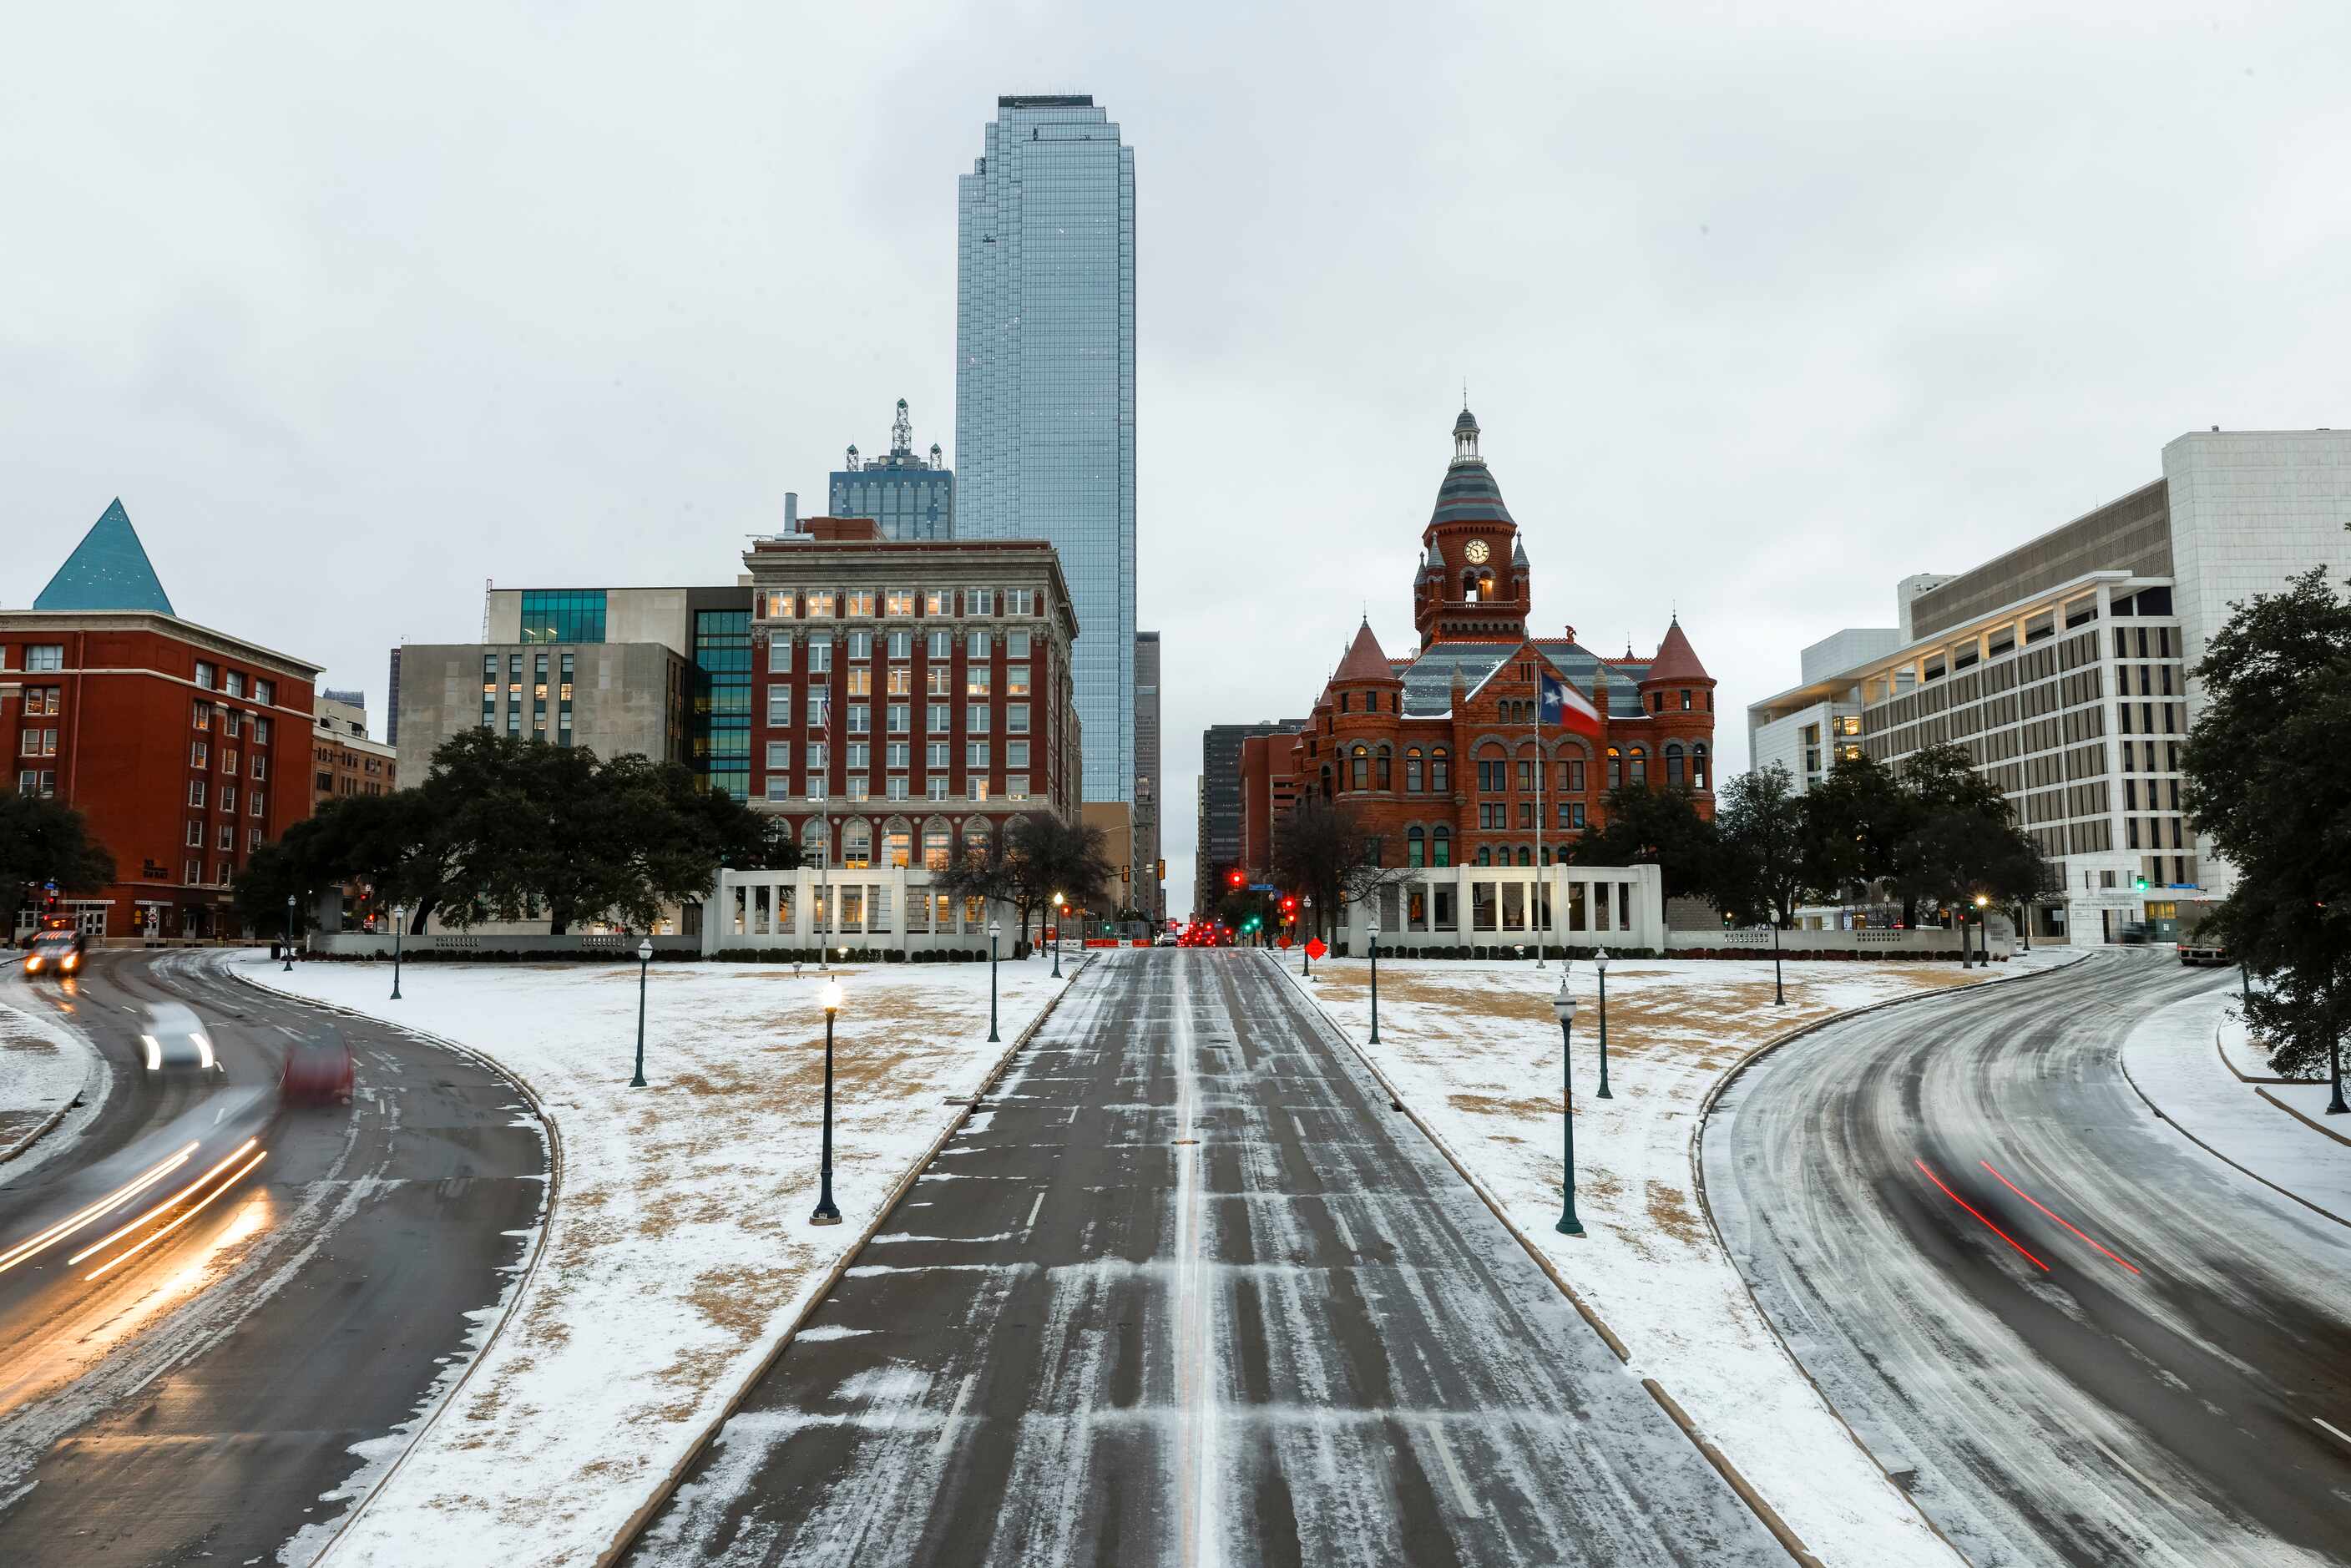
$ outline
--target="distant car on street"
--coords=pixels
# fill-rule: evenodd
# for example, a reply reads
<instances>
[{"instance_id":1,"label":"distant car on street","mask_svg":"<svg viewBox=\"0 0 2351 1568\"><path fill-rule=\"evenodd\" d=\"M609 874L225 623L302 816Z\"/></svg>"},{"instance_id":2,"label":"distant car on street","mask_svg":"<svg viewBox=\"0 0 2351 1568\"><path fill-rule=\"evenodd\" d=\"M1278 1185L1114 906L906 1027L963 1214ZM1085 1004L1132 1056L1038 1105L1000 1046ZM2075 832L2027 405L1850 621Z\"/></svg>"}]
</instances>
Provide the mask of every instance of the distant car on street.
<instances>
[{"instance_id":1,"label":"distant car on street","mask_svg":"<svg viewBox=\"0 0 2351 1568\"><path fill-rule=\"evenodd\" d=\"M78 974L85 959L86 941L79 930L69 928L52 928L38 932L30 940L22 968L27 977L68 977Z\"/></svg>"},{"instance_id":2,"label":"distant car on street","mask_svg":"<svg viewBox=\"0 0 2351 1568\"><path fill-rule=\"evenodd\" d=\"M354 1089L354 1060L347 1045L338 1038L298 1041L287 1052L281 1071L279 1090L281 1102L291 1104L351 1104Z\"/></svg>"},{"instance_id":3,"label":"distant car on street","mask_svg":"<svg viewBox=\"0 0 2351 1568\"><path fill-rule=\"evenodd\" d=\"M2227 967L2232 962L2222 946L2210 943L2199 944L2183 942L2179 946L2179 957L2182 967Z\"/></svg>"},{"instance_id":4,"label":"distant car on street","mask_svg":"<svg viewBox=\"0 0 2351 1568\"><path fill-rule=\"evenodd\" d=\"M1178 938L1174 932L1162 932L1155 937L1155 946L1171 947L1178 946Z\"/></svg>"},{"instance_id":5,"label":"distant car on street","mask_svg":"<svg viewBox=\"0 0 2351 1568\"><path fill-rule=\"evenodd\" d=\"M151 1073L191 1067L205 1073L220 1070L207 1030L193 1009L177 1002L162 1001L148 1005L141 1039L145 1067Z\"/></svg>"}]
</instances>

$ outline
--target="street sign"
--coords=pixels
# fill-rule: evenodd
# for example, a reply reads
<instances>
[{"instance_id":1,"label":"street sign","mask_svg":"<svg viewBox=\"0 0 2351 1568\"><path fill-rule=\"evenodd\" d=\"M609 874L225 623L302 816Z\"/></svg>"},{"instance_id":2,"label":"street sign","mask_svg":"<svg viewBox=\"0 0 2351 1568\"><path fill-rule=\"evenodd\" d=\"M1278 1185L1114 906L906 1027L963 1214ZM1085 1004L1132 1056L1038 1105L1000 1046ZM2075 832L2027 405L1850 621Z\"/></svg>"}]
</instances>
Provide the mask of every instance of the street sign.
<instances>
[{"instance_id":1,"label":"street sign","mask_svg":"<svg viewBox=\"0 0 2351 1568\"><path fill-rule=\"evenodd\" d=\"M1319 937L1310 941L1305 947L1309 959L1320 960L1324 956L1327 950L1326 946Z\"/></svg>"},{"instance_id":2,"label":"street sign","mask_svg":"<svg viewBox=\"0 0 2351 1568\"><path fill-rule=\"evenodd\" d=\"M1278 946L1283 949L1287 949L1293 944L1290 936L1284 935L1278 938Z\"/></svg>"}]
</instances>

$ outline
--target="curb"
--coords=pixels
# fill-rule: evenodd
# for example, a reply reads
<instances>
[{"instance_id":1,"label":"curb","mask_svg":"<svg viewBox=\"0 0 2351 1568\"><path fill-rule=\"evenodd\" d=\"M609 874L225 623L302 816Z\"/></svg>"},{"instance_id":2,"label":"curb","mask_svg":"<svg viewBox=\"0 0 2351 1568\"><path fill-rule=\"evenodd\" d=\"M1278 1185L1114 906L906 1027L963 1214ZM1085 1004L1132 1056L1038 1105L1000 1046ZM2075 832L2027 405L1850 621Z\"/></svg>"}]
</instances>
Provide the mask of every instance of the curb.
<instances>
[{"instance_id":1,"label":"curb","mask_svg":"<svg viewBox=\"0 0 2351 1568\"><path fill-rule=\"evenodd\" d=\"M2262 1098L2318 1133L2347 1146L2351 1146L2351 1139L2312 1119L2302 1112L2270 1093L2267 1089L2257 1087L2255 1092Z\"/></svg>"},{"instance_id":2,"label":"curb","mask_svg":"<svg viewBox=\"0 0 2351 1568\"><path fill-rule=\"evenodd\" d=\"M0 1155L0 1165L10 1163L26 1153L41 1139L56 1128L73 1109L85 1103L91 1092L94 1082L104 1066L102 1056L89 1041L68 1025L58 1025L80 1040L89 1052L89 1058L81 1085L71 1098L40 1124L21 1136ZM10 1006L7 1010L21 1011Z\"/></svg>"},{"instance_id":3,"label":"curb","mask_svg":"<svg viewBox=\"0 0 2351 1568\"><path fill-rule=\"evenodd\" d=\"M1405 1105L1391 1082L1345 1029L1337 1023L1311 993L1278 961L1269 959L1328 1029L1348 1046L1364 1068L1388 1095L1392 1107L1402 1111L1490 1210L1622 1364L1631 1364L1628 1348L1572 1286L1550 1257L1512 1219L1500 1201L1419 1113ZM1655 1378L1643 1377L1642 1386L1721 1476L1763 1526L1802 1568L1824 1568L1820 1560L1717 1447L1701 1436L1694 1423Z\"/></svg>"},{"instance_id":4,"label":"curb","mask_svg":"<svg viewBox=\"0 0 2351 1568\"><path fill-rule=\"evenodd\" d=\"M2222 1064L2239 1082L2249 1084L2288 1085L2323 1082L2322 1080L2302 1080L2249 1075L2241 1071L2228 1056L2224 1045L2220 1042L2219 1024L2214 1028L2214 1044Z\"/></svg>"},{"instance_id":5,"label":"curb","mask_svg":"<svg viewBox=\"0 0 2351 1568\"><path fill-rule=\"evenodd\" d=\"M475 1049L427 1031L279 988L252 976L235 973L233 964L222 961L212 967L257 990L315 1007L320 1010L380 1025L389 1023L397 1030L478 1063L517 1087L530 1104L547 1139L549 1151L548 1191L529 1258L515 1281L505 1309L457 1380L408 1438L398 1456L360 1498L354 1502L311 1559L313 1566L327 1560L340 1542L404 1466L410 1457L458 1397L512 1320L539 1270L560 1195L564 1165L561 1137L538 1092L520 1074Z\"/></svg>"},{"instance_id":6,"label":"curb","mask_svg":"<svg viewBox=\"0 0 2351 1568\"><path fill-rule=\"evenodd\" d=\"M595 1560L597 1568L608 1568L621 1561L661 1509L665 1506L726 1423L736 1415L753 1387L778 1364L809 1319L825 1301L915 1183L979 1106L977 1103L995 1087L1013 1060L1050 1019L1092 960L1091 953L1065 973L1061 989L1055 992L1037 1016L1006 1047L970 1096L920 1158L907 1168L861 1234L841 1253L770 1350L762 1356L612 1540Z\"/></svg>"}]
</instances>

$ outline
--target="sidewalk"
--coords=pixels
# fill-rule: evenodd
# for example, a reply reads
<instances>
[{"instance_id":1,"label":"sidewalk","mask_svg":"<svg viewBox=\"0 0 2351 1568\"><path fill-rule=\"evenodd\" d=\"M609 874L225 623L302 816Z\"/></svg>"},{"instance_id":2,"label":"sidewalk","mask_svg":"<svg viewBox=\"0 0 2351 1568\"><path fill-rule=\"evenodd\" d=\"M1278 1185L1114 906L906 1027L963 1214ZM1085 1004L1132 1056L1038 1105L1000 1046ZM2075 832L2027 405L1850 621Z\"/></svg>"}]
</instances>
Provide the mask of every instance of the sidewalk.
<instances>
[{"instance_id":1,"label":"sidewalk","mask_svg":"<svg viewBox=\"0 0 2351 1568\"><path fill-rule=\"evenodd\" d=\"M40 1011L39 1000L26 997L22 1008L0 1002L0 1162L25 1161L9 1168L9 1176L18 1176L54 1147L70 1142L70 1137L49 1138L79 1097L85 1113L76 1123L76 1130L95 1115L110 1079L101 1059L82 1037ZM47 1140L37 1153L32 1152L37 1141Z\"/></svg>"},{"instance_id":2,"label":"sidewalk","mask_svg":"<svg viewBox=\"0 0 2351 1568\"><path fill-rule=\"evenodd\" d=\"M2133 1033L2123 1051L2125 1071L2141 1096L2180 1133L2242 1172L2347 1226L2351 1226L2351 1145L2328 1134L2350 1135L2351 1117L2326 1117L2327 1086L2244 1082L2267 1074L2259 1054L2245 1042L2233 995L2223 991L2189 998L2154 1014ZM2310 1120L2300 1121L2285 1105Z\"/></svg>"}]
</instances>

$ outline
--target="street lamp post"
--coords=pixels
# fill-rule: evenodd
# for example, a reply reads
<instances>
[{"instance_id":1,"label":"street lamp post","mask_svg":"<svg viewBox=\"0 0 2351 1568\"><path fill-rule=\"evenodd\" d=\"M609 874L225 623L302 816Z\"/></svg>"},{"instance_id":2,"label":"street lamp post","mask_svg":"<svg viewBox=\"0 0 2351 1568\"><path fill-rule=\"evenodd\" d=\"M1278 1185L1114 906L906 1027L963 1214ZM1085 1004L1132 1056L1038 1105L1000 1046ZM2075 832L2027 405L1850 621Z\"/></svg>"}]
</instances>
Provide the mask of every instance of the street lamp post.
<instances>
[{"instance_id":1,"label":"street lamp post","mask_svg":"<svg viewBox=\"0 0 2351 1568\"><path fill-rule=\"evenodd\" d=\"M814 1225L838 1225L842 1218L833 1200L831 1183L832 1166L832 1115L835 1018L842 1004L842 988L838 979L828 979L820 995L826 1020L823 1090L823 1113L820 1199L810 1222Z\"/></svg>"},{"instance_id":2,"label":"street lamp post","mask_svg":"<svg viewBox=\"0 0 2351 1568\"><path fill-rule=\"evenodd\" d=\"M1572 1028L1576 1004L1569 990L1568 963L1563 962L1561 984L1552 1004L1562 1031L1563 1213L1554 1228L1560 1233L1572 1236L1583 1236L1585 1231L1575 1211L1575 1180L1573 1126Z\"/></svg>"},{"instance_id":3,"label":"street lamp post","mask_svg":"<svg viewBox=\"0 0 2351 1568\"><path fill-rule=\"evenodd\" d=\"M394 986L390 999L395 1000L402 999L401 986L401 968L403 936L408 912L405 904L398 904L393 910L395 946Z\"/></svg>"},{"instance_id":4,"label":"street lamp post","mask_svg":"<svg viewBox=\"0 0 2351 1568\"><path fill-rule=\"evenodd\" d=\"M1609 1086L1606 1019L1605 975L1609 958L1604 947L1595 953L1594 965L1598 977L1599 1019L1599 1051L1600 1073L1597 1098L1613 1098Z\"/></svg>"},{"instance_id":5,"label":"street lamp post","mask_svg":"<svg viewBox=\"0 0 2351 1568\"><path fill-rule=\"evenodd\" d=\"M987 928L987 934L989 939L990 981L990 1032L987 1040L991 1043L999 1042L997 987L997 960L998 942L1000 933L1000 923L992 917Z\"/></svg>"},{"instance_id":6,"label":"street lamp post","mask_svg":"<svg viewBox=\"0 0 2351 1568\"><path fill-rule=\"evenodd\" d=\"M1375 911L1373 927L1369 935L1368 950L1370 964L1370 999L1371 1014L1368 1043L1380 1043L1378 1019L1377 972L1378 946Z\"/></svg>"},{"instance_id":7,"label":"street lamp post","mask_svg":"<svg viewBox=\"0 0 2351 1568\"><path fill-rule=\"evenodd\" d=\"M1052 896L1054 910L1053 965L1052 977L1061 978L1060 966L1062 922L1065 916L1065 894L1057 891Z\"/></svg>"},{"instance_id":8,"label":"street lamp post","mask_svg":"<svg viewBox=\"0 0 2351 1568\"><path fill-rule=\"evenodd\" d=\"M1301 944L1301 977L1311 977L1311 956L1307 950L1307 944L1313 940L1315 929L1311 914L1313 904L1311 894L1302 896L1301 906L1307 916L1305 926L1305 941Z\"/></svg>"},{"instance_id":9,"label":"street lamp post","mask_svg":"<svg viewBox=\"0 0 2351 1568\"><path fill-rule=\"evenodd\" d=\"M636 951L641 966L640 1005L636 1041L635 1070L630 1087L647 1087L644 1074L644 1035L646 985L650 959L653 951L649 938L643 938Z\"/></svg>"},{"instance_id":10,"label":"street lamp post","mask_svg":"<svg viewBox=\"0 0 2351 1568\"><path fill-rule=\"evenodd\" d=\"M1979 967L1989 969L1988 895L1979 892L1974 900L1977 910Z\"/></svg>"},{"instance_id":11,"label":"street lamp post","mask_svg":"<svg viewBox=\"0 0 2351 1568\"><path fill-rule=\"evenodd\" d=\"M1784 1006L1785 1002L1782 972L1782 966L1777 915L1775 910L1770 918L1774 964L1775 995L1775 1006Z\"/></svg>"},{"instance_id":12,"label":"street lamp post","mask_svg":"<svg viewBox=\"0 0 2351 1568\"><path fill-rule=\"evenodd\" d=\"M285 936L284 942L284 972L291 974L293 944L292 930L296 906L296 896L290 893L286 901Z\"/></svg>"}]
</instances>

